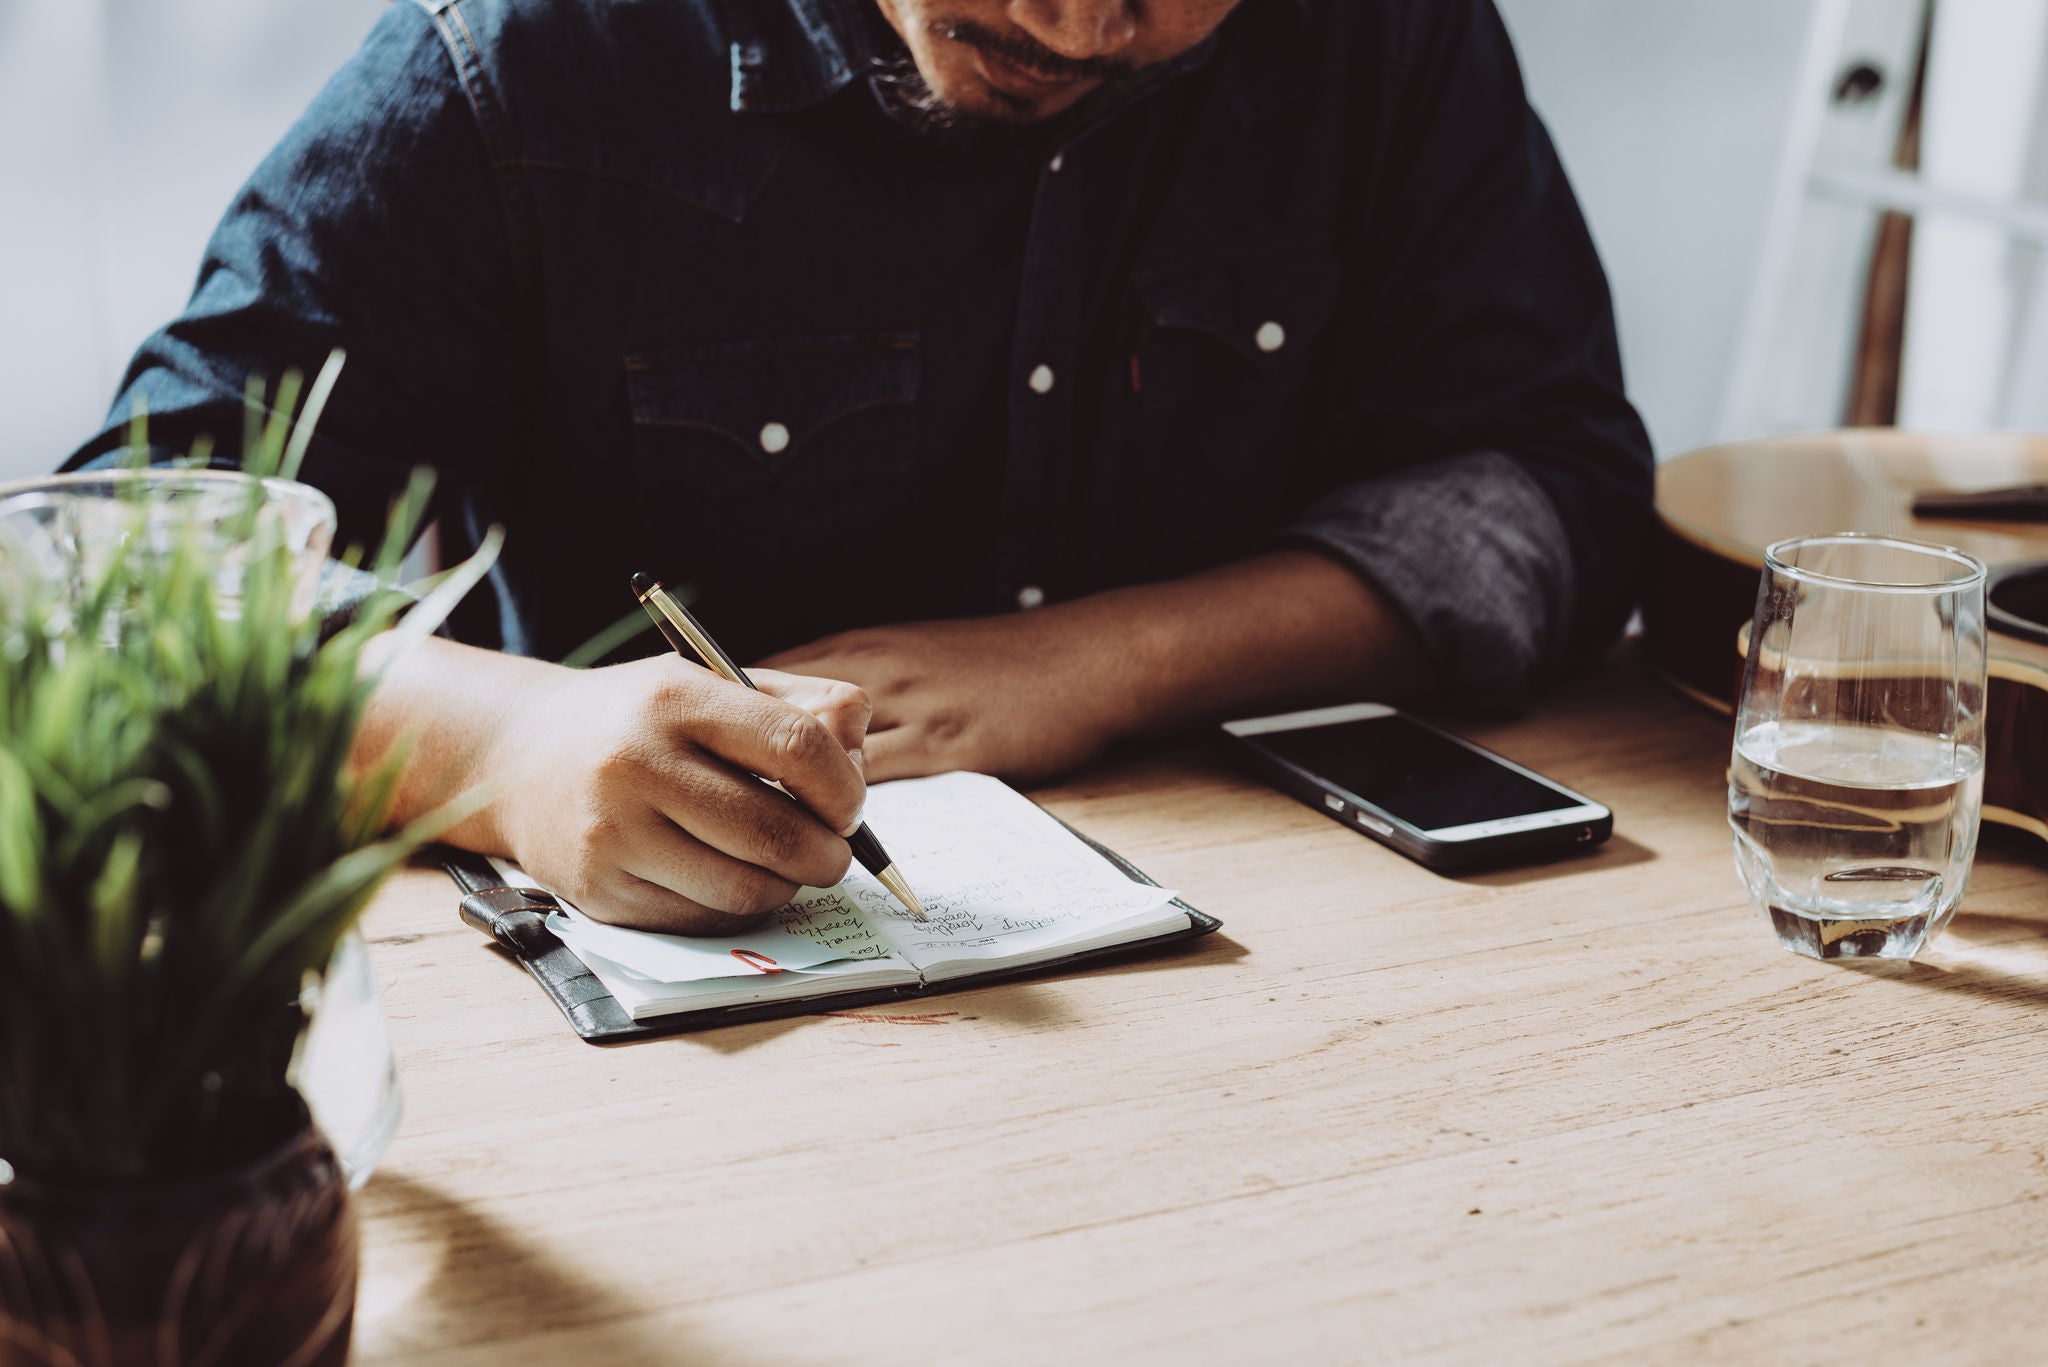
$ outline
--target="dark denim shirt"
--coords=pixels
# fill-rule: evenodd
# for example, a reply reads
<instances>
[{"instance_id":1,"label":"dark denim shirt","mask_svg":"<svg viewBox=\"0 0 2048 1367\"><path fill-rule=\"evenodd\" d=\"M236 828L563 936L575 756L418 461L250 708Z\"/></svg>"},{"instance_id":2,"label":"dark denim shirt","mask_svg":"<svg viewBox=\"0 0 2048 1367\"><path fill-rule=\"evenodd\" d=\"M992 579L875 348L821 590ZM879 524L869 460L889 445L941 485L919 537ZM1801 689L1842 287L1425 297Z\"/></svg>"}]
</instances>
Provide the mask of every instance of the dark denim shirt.
<instances>
[{"instance_id":1,"label":"dark denim shirt","mask_svg":"<svg viewBox=\"0 0 2048 1367\"><path fill-rule=\"evenodd\" d=\"M138 353L104 433L73 460L104 459L143 400L160 449L241 431L244 378L317 367L335 345L350 357L305 470L341 507L345 538L371 541L411 466L438 469L445 557L463 553L494 520L510 533L492 588L459 625L471 640L555 658L630 608L627 576L641 567L692 588L703 620L743 659L861 624L1005 611L1197 570L1284 544L1313 546L1380 586L1416 624L1449 681L1472 702L1511 704L1570 657L1607 644L1628 615L1645 553L1651 491L1648 440L1622 389L1610 304L1593 247L1489 0L1244 0L1211 41L1127 91L1102 92L1048 127L992 136L922 131L889 111L870 62L894 42L863 0L420 0L396 4L236 199L211 243L189 308Z\"/></svg>"}]
</instances>

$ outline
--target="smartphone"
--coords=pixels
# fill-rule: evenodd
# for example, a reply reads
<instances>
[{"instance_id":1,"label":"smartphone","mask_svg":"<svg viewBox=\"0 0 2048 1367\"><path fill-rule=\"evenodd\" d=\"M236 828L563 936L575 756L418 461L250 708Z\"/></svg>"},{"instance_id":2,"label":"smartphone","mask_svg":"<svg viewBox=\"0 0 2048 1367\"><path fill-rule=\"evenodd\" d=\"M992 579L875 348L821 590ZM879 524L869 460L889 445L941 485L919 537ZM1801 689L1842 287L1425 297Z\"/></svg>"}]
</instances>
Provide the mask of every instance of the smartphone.
<instances>
[{"instance_id":1,"label":"smartphone","mask_svg":"<svg viewBox=\"0 0 2048 1367\"><path fill-rule=\"evenodd\" d=\"M1280 788L1333 819L1436 871L1457 871L1551 858L1596 846L1612 833L1610 809L1481 747L1385 705L1360 703L1228 722L1222 727L1257 769Z\"/></svg>"}]
</instances>

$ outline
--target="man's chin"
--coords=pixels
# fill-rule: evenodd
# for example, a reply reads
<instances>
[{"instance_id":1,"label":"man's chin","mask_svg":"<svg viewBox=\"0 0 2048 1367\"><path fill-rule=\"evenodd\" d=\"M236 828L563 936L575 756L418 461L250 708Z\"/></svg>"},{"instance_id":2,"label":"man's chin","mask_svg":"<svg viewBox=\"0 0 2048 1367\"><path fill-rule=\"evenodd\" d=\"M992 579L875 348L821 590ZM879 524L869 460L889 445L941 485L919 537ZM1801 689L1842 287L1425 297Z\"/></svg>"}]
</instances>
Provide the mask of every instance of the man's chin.
<instances>
[{"instance_id":1,"label":"man's chin","mask_svg":"<svg viewBox=\"0 0 2048 1367\"><path fill-rule=\"evenodd\" d=\"M986 77L971 58L946 61L936 72L906 56L885 65L877 79L895 106L920 120L930 129L969 133L977 129L1021 129L1054 117L1077 105L1100 82L1088 81L1038 92L1006 90Z\"/></svg>"},{"instance_id":2,"label":"man's chin","mask_svg":"<svg viewBox=\"0 0 2048 1367\"><path fill-rule=\"evenodd\" d=\"M1054 91L1041 96L1026 96L1003 90L974 75L934 89L940 102L970 120L1020 126L1041 122L1065 112L1086 96L1092 84Z\"/></svg>"}]
</instances>

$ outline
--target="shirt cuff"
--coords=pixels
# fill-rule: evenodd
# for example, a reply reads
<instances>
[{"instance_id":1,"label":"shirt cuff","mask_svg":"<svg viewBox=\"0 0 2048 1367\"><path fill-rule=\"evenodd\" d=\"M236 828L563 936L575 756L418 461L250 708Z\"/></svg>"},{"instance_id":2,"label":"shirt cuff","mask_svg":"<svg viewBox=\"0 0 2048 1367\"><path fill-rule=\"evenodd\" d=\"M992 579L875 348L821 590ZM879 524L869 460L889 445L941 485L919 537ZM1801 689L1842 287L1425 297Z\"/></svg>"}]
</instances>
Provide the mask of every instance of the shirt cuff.
<instances>
[{"instance_id":1,"label":"shirt cuff","mask_svg":"<svg viewBox=\"0 0 2048 1367\"><path fill-rule=\"evenodd\" d=\"M1378 587L1417 629L1443 681L1467 704L1492 709L1519 707L1558 661L1568 636L1574 572L1567 534L1555 506L1539 484L1517 462L1489 450L1441 460L1340 487L1317 502L1278 541L1323 550Z\"/></svg>"}]
</instances>

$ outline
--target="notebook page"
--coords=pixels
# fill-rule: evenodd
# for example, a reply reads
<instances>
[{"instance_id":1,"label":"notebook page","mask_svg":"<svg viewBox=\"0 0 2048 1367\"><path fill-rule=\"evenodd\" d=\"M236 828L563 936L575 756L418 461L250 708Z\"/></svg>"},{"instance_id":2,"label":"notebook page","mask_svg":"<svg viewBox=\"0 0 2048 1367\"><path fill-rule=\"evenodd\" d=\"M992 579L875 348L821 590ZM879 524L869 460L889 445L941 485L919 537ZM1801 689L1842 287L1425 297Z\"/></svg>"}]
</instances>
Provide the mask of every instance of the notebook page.
<instances>
[{"instance_id":1,"label":"notebook page","mask_svg":"<svg viewBox=\"0 0 2048 1367\"><path fill-rule=\"evenodd\" d=\"M878 785L870 790L865 815L926 907L928 920L917 922L870 876L856 866L841 887L901 954L922 970L943 962L1028 959L1120 930L1137 939L1158 924L1187 920L1184 914L1169 906L1176 893L1133 881L1033 803L998 780L980 774L954 773Z\"/></svg>"},{"instance_id":2,"label":"notebook page","mask_svg":"<svg viewBox=\"0 0 2048 1367\"><path fill-rule=\"evenodd\" d=\"M835 959L877 959L890 956L892 948L855 901L841 888L820 889L801 887L795 899L770 915L769 924L787 934L808 939L830 952Z\"/></svg>"},{"instance_id":3,"label":"notebook page","mask_svg":"<svg viewBox=\"0 0 2048 1367\"><path fill-rule=\"evenodd\" d=\"M668 983L642 976L597 954L579 951L579 957L634 1020L644 1020L680 1011L720 1008L880 987L913 985L918 979L915 970L899 957L835 960L810 969L766 975Z\"/></svg>"}]
</instances>

